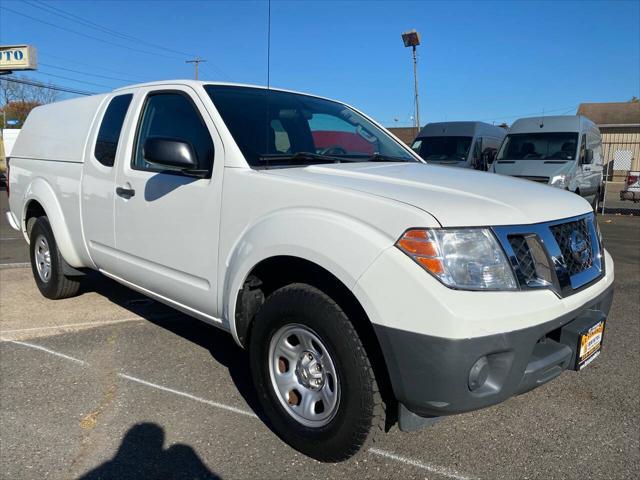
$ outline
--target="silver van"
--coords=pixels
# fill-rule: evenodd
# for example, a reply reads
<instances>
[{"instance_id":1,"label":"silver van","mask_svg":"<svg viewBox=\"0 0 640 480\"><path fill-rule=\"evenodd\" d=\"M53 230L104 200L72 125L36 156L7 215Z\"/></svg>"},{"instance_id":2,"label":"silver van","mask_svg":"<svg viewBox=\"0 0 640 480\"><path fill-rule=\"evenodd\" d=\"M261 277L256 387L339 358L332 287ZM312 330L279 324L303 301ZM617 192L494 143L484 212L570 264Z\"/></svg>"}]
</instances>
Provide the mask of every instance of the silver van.
<instances>
[{"instance_id":1,"label":"silver van","mask_svg":"<svg viewBox=\"0 0 640 480\"><path fill-rule=\"evenodd\" d=\"M496 158L489 170L496 173L518 177L535 181L571 191L585 197L596 210L602 194L603 168L602 143L599 129L592 121L583 116L559 116L524 118L516 121L509 130Z\"/></svg>"},{"instance_id":2,"label":"silver van","mask_svg":"<svg viewBox=\"0 0 640 480\"><path fill-rule=\"evenodd\" d=\"M481 122L459 121L455 122L447 122L429 123L418 134L412 145L412 149L422 157L428 163L481 170L486 171L496 154L506 132L503 128Z\"/></svg>"}]
</instances>

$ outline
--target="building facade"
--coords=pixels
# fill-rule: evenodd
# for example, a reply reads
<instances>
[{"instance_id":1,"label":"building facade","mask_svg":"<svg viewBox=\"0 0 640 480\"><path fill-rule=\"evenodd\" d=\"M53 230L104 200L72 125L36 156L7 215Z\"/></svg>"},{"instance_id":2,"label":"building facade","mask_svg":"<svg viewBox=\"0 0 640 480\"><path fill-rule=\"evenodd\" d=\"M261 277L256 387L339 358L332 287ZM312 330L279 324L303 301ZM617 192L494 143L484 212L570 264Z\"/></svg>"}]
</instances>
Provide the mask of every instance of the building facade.
<instances>
[{"instance_id":1,"label":"building facade","mask_svg":"<svg viewBox=\"0 0 640 480\"><path fill-rule=\"evenodd\" d=\"M631 170L640 170L640 101L631 101L629 102L594 103L583 103L578 106L577 114L586 116L598 125L602 136L604 163L608 167L607 172L615 178L624 175L624 171L613 169L613 161L617 154L619 158L631 158Z\"/></svg>"}]
</instances>

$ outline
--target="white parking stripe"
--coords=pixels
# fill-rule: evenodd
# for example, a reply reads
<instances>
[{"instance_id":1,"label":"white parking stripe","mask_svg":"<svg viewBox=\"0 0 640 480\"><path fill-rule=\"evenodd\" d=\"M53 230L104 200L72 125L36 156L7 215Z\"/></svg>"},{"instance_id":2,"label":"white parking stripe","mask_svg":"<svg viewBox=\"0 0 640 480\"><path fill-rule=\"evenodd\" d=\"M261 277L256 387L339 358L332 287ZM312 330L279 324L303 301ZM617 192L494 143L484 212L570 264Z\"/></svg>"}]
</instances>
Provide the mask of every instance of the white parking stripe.
<instances>
[{"instance_id":1,"label":"white parking stripe","mask_svg":"<svg viewBox=\"0 0 640 480\"><path fill-rule=\"evenodd\" d=\"M188 393L179 391L171 388L156 384L131 376L127 375L123 373L119 373L118 376L122 378L164 391L168 392L206 404L218 408L254 418L259 418L255 414L249 411L217 402L212 401L195 396Z\"/></svg>"},{"instance_id":2,"label":"white parking stripe","mask_svg":"<svg viewBox=\"0 0 640 480\"><path fill-rule=\"evenodd\" d=\"M402 463L426 470L432 473L457 480L472 480L473 477L462 475L455 471L445 467L430 464L382 450L375 448L370 448L368 451L373 454Z\"/></svg>"},{"instance_id":3,"label":"white parking stripe","mask_svg":"<svg viewBox=\"0 0 640 480\"><path fill-rule=\"evenodd\" d=\"M43 351L61 358L77 363L81 365L88 365L84 361L61 353L48 349L42 346L25 342L13 340L8 340L0 339L3 341Z\"/></svg>"},{"instance_id":4,"label":"white parking stripe","mask_svg":"<svg viewBox=\"0 0 640 480\"><path fill-rule=\"evenodd\" d=\"M88 322L71 324L67 324L44 327L37 327L20 329L4 330L0 331L0 335L5 334L17 333L45 331L77 327L92 326L98 326L115 324L129 322L146 320L142 317L132 317L123 319L115 320L92 322Z\"/></svg>"},{"instance_id":5,"label":"white parking stripe","mask_svg":"<svg viewBox=\"0 0 640 480\"><path fill-rule=\"evenodd\" d=\"M383 450L376 448L371 448L367 451L372 454L430 472L431 473L456 480L474 480L474 477L463 475L454 470L445 467L422 462L418 460L402 456ZM253 418L259 418L253 412L217 402L209 400L184 392L150 382L122 373L117 373L119 377L130 381L196 401L217 408L247 416ZM88 366L89 364L81 360L46 348L39 345L24 342L0 339L2 341L21 345L42 351L83 365Z\"/></svg>"},{"instance_id":6,"label":"white parking stripe","mask_svg":"<svg viewBox=\"0 0 640 480\"><path fill-rule=\"evenodd\" d=\"M22 262L24 263L6 263L0 264L0 269L25 268L26 268L30 267L30 263L26 262Z\"/></svg>"}]
</instances>

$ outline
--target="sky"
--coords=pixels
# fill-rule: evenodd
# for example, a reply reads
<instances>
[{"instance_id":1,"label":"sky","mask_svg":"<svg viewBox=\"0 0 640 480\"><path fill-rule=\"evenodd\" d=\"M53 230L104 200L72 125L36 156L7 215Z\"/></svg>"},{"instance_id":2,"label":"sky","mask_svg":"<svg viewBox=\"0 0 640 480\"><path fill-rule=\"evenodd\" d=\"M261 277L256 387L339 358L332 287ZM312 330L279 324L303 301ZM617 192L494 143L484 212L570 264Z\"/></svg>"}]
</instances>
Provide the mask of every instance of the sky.
<instances>
[{"instance_id":1,"label":"sky","mask_svg":"<svg viewBox=\"0 0 640 480\"><path fill-rule=\"evenodd\" d=\"M423 42L418 48L418 69L421 122L464 120L512 123L516 118L541 114L573 114L581 102L626 101L640 94L640 1L363 1L271 1L270 85L338 99L359 108L387 126L410 126L413 113L413 75L411 51L403 46L400 33L416 28ZM207 61L201 64L200 79L267 85L269 5L267 1L185 1L167 0L145 1L76 1L0 0L0 44L33 44L38 50L39 71L24 73L27 78L92 92L102 92L137 82L175 78L193 78L193 65L184 61L198 55Z\"/></svg>"}]
</instances>

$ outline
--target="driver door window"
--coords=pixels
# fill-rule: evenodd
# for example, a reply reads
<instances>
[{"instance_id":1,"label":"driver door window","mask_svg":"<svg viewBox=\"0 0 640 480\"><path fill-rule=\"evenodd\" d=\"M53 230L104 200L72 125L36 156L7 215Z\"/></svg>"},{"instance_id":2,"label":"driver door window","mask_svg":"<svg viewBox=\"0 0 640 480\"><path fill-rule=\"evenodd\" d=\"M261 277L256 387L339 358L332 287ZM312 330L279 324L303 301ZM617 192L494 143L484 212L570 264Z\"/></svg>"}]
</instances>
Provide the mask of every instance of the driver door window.
<instances>
[{"instance_id":1,"label":"driver door window","mask_svg":"<svg viewBox=\"0 0 640 480\"><path fill-rule=\"evenodd\" d=\"M582 137L579 156L580 161L581 165L585 163L586 155L586 135L584 134L583 133Z\"/></svg>"},{"instance_id":2,"label":"driver door window","mask_svg":"<svg viewBox=\"0 0 640 480\"><path fill-rule=\"evenodd\" d=\"M198 169L211 172L214 156L214 149L212 139L204 122L192 101L184 92L160 92L150 94L145 102L144 111L138 128L135 151L132 163L132 169L159 172L167 172L172 170L168 167L159 167L150 163L145 160L143 151L145 142L148 138L161 137L185 141L191 144L197 157L198 163Z\"/></svg>"}]
</instances>

